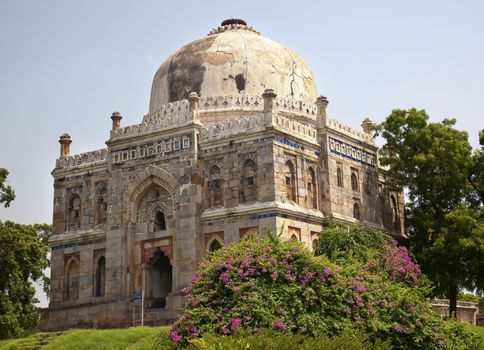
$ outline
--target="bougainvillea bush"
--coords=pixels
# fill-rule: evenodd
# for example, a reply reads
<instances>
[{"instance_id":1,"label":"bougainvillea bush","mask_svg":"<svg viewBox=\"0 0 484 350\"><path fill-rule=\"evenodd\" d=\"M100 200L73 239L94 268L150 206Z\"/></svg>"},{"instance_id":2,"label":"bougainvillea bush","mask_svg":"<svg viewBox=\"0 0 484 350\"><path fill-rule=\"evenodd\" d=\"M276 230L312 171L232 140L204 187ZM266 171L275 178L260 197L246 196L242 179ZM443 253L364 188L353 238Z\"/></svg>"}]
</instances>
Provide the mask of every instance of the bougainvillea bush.
<instances>
[{"instance_id":1,"label":"bougainvillea bush","mask_svg":"<svg viewBox=\"0 0 484 350\"><path fill-rule=\"evenodd\" d=\"M412 349L470 349L478 347L476 337L454 322L443 323L427 304L426 297L430 290L430 284L422 275L419 268L408 255L407 250L382 233L355 227L350 228L339 224L333 224L322 232L314 255L298 242L284 242L269 231L266 239L247 240L216 251L203 260L189 287L185 289L187 303L183 314L170 331L170 339L181 344L185 344L208 333L230 335L241 330L254 333L268 329L284 333L294 333L310 336L332 336L351 331L365 334L374 341L390 341L393 346Z\"/></svg>"}]
</instances>

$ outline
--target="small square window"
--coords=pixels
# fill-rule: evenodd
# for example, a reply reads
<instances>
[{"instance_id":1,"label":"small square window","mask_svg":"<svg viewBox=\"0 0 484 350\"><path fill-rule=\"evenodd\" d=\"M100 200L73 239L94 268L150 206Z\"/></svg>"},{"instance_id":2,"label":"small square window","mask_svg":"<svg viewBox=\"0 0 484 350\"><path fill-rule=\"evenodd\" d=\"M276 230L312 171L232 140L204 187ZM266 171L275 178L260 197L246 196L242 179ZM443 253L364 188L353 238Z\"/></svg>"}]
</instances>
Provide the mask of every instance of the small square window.
<instances>
[{"instance_id":1,"label":"small square window","mask_svg":"<svg viewBox=\"0 0 484 350\"><path fill-rule=\"evenodd\" d=\"M165 150L168 152L172 151L171 150L171 145L172 147L171 142L172 141L169 141L165 143Z\"/></svg>"},{"instance_id":2,"label":"small square window","mask_svg":"<svg viewBox=\"0 0 484 350\"><path fill-rule=\"evenodd\" d=\"M123 152L122 157L123 160L127 160L128 158L128 152Z\"/></svg>"},{"instance_id":3,"label":"small square window","mask_svg":"<svg viewBox=\"0 0 484 350\"><path fill-rule=\"evenodd\" d=\"M158 144L156 148L156 152L159 153L163 152L162 151L162 145L160 144Z\"/></svg>"},{"instance_id":4,"label":"small square window","mask_svg":"<svg viewBox=\"0 0 484 350\"><path fill-rule=\"evenodd\" d=\"M135 159L136 157L136 150L131 150L131 159Z\"/></svg>"},{"instance_id":5,"label":"small square window","mask_svg":"<svg viewBox=\"0 0 484 350\"><path fill-rule=\"evenodd\" d=\"M119 156L120 155L116 154L114 156L114 160L115 164L117 162L119 162Z\"/></svg>"},{"instance_id":6,"label":"small square window","mask_svg":"<svg viewBox=\"0 0 484 350\"><path fill-rule=\"evenodd\" d=\"M190 146L190 139L188 138L184 138L183 141L183 148L189 148Z\"/></svg>"},{"instance_id":7,"label":"small square window","mask_svg":"<svg viewBox=\"0 0 484 350\"><path fill-rule=\"evenodd\" d=\"M179 150L181 145L180 141L181 140L177 139L175 141L174 139L173 145L173 149L175 150Z\"/></svg>"},{"instance_id":8,"label":"small square window","mask_svg":"<svg viewBox=\"0 0 484 350\"><path fill-rule=\"evenodd\" d=\"M154 153L154 147L148 147L148 156L155 154Z\"/></svg>"},{"instance_id":9,"label":"small square window","mask_svg":"<svg viewBox=\"0 0 484 350\"><path fill-rule=\"evenodd\" d=\"M145 155L145 149L144 148L140 148L139 152L139 156L142 157L146 156Z\"/></svg>"},{"instance_id":10,"label":"small square window","mask_svg":"<svg viewBox=\"0 0 484 350\"><path fill-rule=\"evenodd\" d=\"M247 181L248 185L254 185L254 178L255 177L251 176L247 178Z\"/></svg>"}]
</instances>

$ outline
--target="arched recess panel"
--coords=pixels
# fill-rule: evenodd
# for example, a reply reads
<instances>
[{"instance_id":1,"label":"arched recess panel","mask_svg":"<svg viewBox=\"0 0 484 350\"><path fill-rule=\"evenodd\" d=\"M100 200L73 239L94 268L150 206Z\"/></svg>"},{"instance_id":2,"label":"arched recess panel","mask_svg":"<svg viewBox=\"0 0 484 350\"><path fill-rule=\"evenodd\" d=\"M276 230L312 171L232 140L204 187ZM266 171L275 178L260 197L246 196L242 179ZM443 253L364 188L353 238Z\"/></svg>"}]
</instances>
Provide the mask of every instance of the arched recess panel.
<instances>
[{"instance_id":1,"label":"arched recess panel","mask_svg":"<svg viewBox=\"0 0 484 350\"><path fill-rule=\"evenodd\" d=\"M65 265L65 274L64 278L65 282L64 287L64 296L66 301L74 301L79 299L79 288L80 266L79 254L73 254L64 257Z\"/></svg>"},{"instance_id":2,"label":"arched recess panel","mask_svg":"<svg viewBox=\"0 0 484 350\"><path fill-rule=\"evenodd\" d=\"M162 231L175 226L174 219L174 214L173 210L174 206L173 199L170 193L164 188L154 183L145 189L145 190L138 198L135 204L136 212L135 218L136 228L136 232L155 232Z\"/></svg>"}]
</instances>

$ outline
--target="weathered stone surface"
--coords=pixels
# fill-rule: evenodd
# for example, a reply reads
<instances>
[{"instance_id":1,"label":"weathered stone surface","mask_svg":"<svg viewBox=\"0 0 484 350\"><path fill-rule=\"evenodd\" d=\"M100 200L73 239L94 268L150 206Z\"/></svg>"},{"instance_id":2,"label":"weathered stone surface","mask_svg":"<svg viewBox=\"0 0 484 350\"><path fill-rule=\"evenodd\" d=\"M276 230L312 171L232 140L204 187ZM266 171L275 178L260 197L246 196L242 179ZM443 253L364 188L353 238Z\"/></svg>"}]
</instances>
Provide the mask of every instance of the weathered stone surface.
<instances>
[{"instance_id":1,"label":"weathered stone surface","mask_svg":"<svg viewBox=\"0 0 484 350\"><path fill-rule=\"evenodd\" d=\"M118 327L132 324L133 293L144 291L147 322L155 323L174 319L183 304L182 288L188 284L196 269L197 264L209 249L239 241L248 235L263 233L268 228L282 232L283 239L297 239L311 249L320 232L332 218L351 223L357 222L384 230L399 238L403 238L403 194L384 192L386 173L376 163L376 147L371 136L326 117L327 98L319 98L316 103L316 87L308 66L290 50L260 36L247 27L232 24L227 28L221 27L209 36L180 49L158 71L154 81L150 111L140 124L120 127L120 113L116 114L107 149L70 156L66 135L63 136L64 147L53 171L54 187L51 287L52 294L49 308L42 313L42 330L70 327Z\"/></svg>"},{"instance_id":2,"label":"weathered stone surface","mask_svg":"<svg viewBox=\"0 0 484 350\"><path fill-rule=\"evenodd\" d=\"M311 103L315 101L317 95L315 80L309 67L299 56L287 47L261 36L255 31L244 25L235 25L227 28L215 30L205 38L194 41L181 48L168 58L162 65L157 72L154 79L151 93L150 112L170 102L186 99L191 92L197 92L200 96L261 95L267 87L274 89L280 97L295 99Z\"/></svg>"}]
</instances>

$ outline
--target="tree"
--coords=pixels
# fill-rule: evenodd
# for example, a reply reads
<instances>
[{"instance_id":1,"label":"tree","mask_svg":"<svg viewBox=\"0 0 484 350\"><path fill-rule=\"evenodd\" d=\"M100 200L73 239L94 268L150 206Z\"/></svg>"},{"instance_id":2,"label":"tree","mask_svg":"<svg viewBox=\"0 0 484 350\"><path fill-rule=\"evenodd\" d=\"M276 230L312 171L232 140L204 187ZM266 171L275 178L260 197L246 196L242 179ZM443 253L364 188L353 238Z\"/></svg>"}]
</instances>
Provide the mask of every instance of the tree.
<instances>
[{"instance_id":1,"label":"tree","mask_svg":"<svg viewBox=\"0 0 484 350\"><path fill-rule=\"evenodd\" d=\"M50 265L47 258L48 248L47 241L52 231L51 225L44 224L26 225L19 224L8 221L0 222L0 340L19 335L24 330L35 328L39 319L39 313L34 303L38 300L34 299L35 291L32 282L43 279L45 291L48 280L44 273L44 269ZM7 206L14 198L13 189L9 186L2 185L8 173L5 169L0 169L1 202Z\"/></svg>"},{"instance_id":2,"label":"tree","mask_svg":"<svg viewBox=\"0 0 484 350\"><path fill-rule=\"evenodd\" d=\"M473 156L467 132L454 129L455 119L446 119L439 123L429 123L429 117L424 110L402 110L396 109L380 124L375 127L376 134L382 136L386 142L380 150L380 164L389 167L389 175L388 184L389 190L406 191L410 200L406 205L406 223L410 233L411 247L424 271L436 285L435 293L446 295L450 301L450 315L455 315L458 290L464 288L471 289L483 287L484 241L484 214L482 210L482 153L476 151Z\"/></svg>"},{"instance_id":3,"label":"tree","mask_svg":"<svg viewBox=\"0 0 484 350\"><path fill-rule=\"evenodd\" d=\"M6 180L7 177L9 173L7 169L3 168L0 168L0 204L4 204L4 207L9 207L11 202L15 199L15 194L13 188L10 186L5 184Z\"/></svg>"},{"instance_id":4,"label":"tree","mask_svg":"<svg viewBox=\"0 0 484 350\"><path fill-rule=\"evenodd\" d=\"M34 304L37 300L34 298L35 290L32 283L45 277L43 270L50 264L47 258L48 248L39 237L39 233L36 226L19 224L8 221L0 223L0 264L1 268L0 277L0 340L19 335L24 330L35 328L39 319L39 313Z\"/></svg>"},{"instance_id":5,"label":"tree","mask_svg":"<svg viewBox=\"0 0 484 350\"><path fill-rule=\"evenodd\" d=\"M458 206L450 212L446 214L441 228L441 232L433 242L420 253L421 257L425 260L430 271L434 271L431 275L438 290L443 290L448 289L448 295L451 305L456 305L457 299L457 294L460 288L464 287L470 290L483 289L484 263L484 221L476 211L463 206Z\"/></svg>"}]
</instances>

